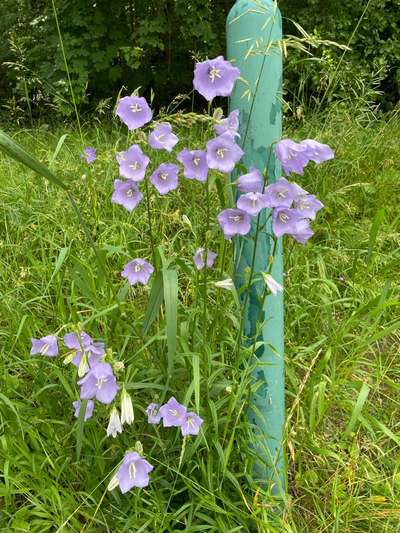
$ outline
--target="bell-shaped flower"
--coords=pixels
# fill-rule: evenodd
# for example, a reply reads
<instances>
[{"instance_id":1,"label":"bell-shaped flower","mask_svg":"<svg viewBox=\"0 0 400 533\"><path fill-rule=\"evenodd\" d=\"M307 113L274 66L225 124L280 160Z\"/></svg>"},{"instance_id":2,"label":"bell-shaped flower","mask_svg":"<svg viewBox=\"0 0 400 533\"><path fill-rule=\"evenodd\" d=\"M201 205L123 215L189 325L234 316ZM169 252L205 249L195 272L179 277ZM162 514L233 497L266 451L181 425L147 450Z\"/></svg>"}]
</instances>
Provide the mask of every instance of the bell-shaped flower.
<instances>
[{"instance_id":1,"label":"bell-shaped flower","mask_svg":"<svg viewBox=\"0 0 400 533\"><path fill-rule=\"evenodd\" d=\"M286 175L288 175L292 172L302 175L305 167L309 161L308 150L307 146L289 139L283 139L276 144L275 151L276 156L280 162Z\"/></svg>"},{"instance_id":2,"label":"bell-shaped flower","mask_svg":"<svg viewBox=\"0 0 400 533\"><path fill-rule=\"evenodd\" d=\"M111 199L112 203L121 205L127 209L130 212L135 209L140 202L143 198L143 195L140 191L137 186L134 182L130 180L124 181L117 179L114 182L114 191Z\"/></svg>"},{"instance_id":3,"label":"bell-shaped flower","mask_svg":"<svg viewBox=\"0 0 400 533\"><path fill-rule=\"evenodd\" d=\"M146 413L148 417L148 423L151 424L158 424L161 420L162 416L160 412L160 405L156 403L150 403L146 410Z\"/></svg>"},{"instance_id":4,"label":"bell-shaped flower","mask_svg":"<svg viewBox=\"0 0 400 533\"><path fill-rule=\"evenodd\" d=\"M138 283L145 285L148 283L149 279L154 271L154 267L150 263L143 259L137 258L126 264L121 274L122 277L127 278L130 285Z\"/></svg>"},{"instance_id":5,"label":"bell-shaped flower","mask_svg":"<svg viewBox=\"0 0 400 533\"><path fill-rule=\"evenodd\" d=\"M306 243L314 234L313 230L311 228L308 220L306 219L302 219L297 225L293 234L292 232L291 235L295 240L301 244L306 244Z\"/></svg>"},{"instance_id":6,"label":"bell-shaped flower","mask_svg":"<svg viewBox=\"0 0 400 533\"><path fill-rule=\"evenodd\" d=\"M187 411L186 407L181 404L172 396L169 401L165 404L160 407L159 411L161 415L164 427L176 427L181 426Z\"/></svg>"},{"instance_id":7,"label":"bell-shaped flower","mask_svg":"<svg viewBox=\"0 0 400 533\"><path fill-rule=\"evenodd\" d=\"M212 267L214 263L217 256L218 255L210 250L207 250L207 258L205 258L205 249L203 248L198 248L196 251L194 257L193 255L193 260L197 269L200 270L204 269L204 268L207 263L207 267L210 268Z\"/></svg>"},{"instance_id":8,"label":"bell-shaped flower","mask_svg":"<svg viewBox=\"0 0 400 533\"><path fill-rule=\"evenodd\" d=\"M108 486L108 490L112 490L118 486L123 494L135 487L145 488L149 483L149 473L153 470L153 466L148 461L144 459L135 451L131 451L126 453L122 463L114 477L111 480Z\"/></svg>"},{"instance_id":9,"label":"bell-shaped flower","mask_svg":"<svg viewBox=\"0 0 400 533\"><path fill-rule=\"evenodd\" d=\"M270 274L266 273L262 273L263 278L265 283L271 292L272 294L276 296L278 292L282 292L284 290L283 289L282 285L277 282Z\"/></svg>"},{"instance_id":10,"label":"bell-shaped flower","mask_svg":"<svg viewBox=\"0 0 400 533\"><path fill-rule=\"evenodd\" d=\"M64 336L64 343L67 348L76 351L74 358L72 359L72 363L79 368L82 362L83 354L86 354L88 358L88 363L91 367L97 364L105 353L105 346L103 342L94 342L88 334L83 331L77 334L75 333L69 333ZM79 375L83 375L86 371L88 365L86 364L86 369Z\"/></svg>"},{"instance_id":11,"label":"bell-shaped flower","mask_svg":"<svg viewBox=\"0 0 400 533\"><path fill-rule=\"evenodd\" d=\"M119 171L121 176L134 181L142 181L145 176L146 169L150 161L149 157L144 154L138 145L134 144L127 151L120 152L115 156L119 164Z\"/></svg>"},{"instance_id":12,"label":"bell-shaped flower","mask_svg":"<svg viewBox=\"0 0 400 533\"><path fill-rule=\"evenodd\" d=\"M195 89L204 97L209 101L213 100L217 96L229 96L232 92L236 80L240 75L240 70L222 57L224 56L218 56L217 58L196 63L195 67L193 84Z\"/></svg>"},{"instance_id":13,"label":"bell-shaped flower","mask_svg":"<svg viewBox=\"0 0 400 533\"><path fill-rule=\"evenodd\" d=\"M92 147L89 147L85 148L82 154L82 158L83 156L88 164L89 164L93 163L96 159L97 158L96 149Z\"/></svg>"},{"instance_id":14,"label":"bell-shaped flower","mask_svg":"<svg viewBox=\"0 0 400 533\"><path fill-rule=\"evenodd\" d=\"M296 233L298 227L303 218L296 209L282 208L274 208L272 216L272 228L274 233L278 238L285 234L292 234Z\"/></svg>"},{"instance_id":15,"label":"bell-shaped flower","mask_svg":"<svg viewBox=\"0 0 400 533\"><path fill-rule=\"evenodd\" d=\"M208 141L206 146L207 150L207 163L209 168L215 169L225 173L230 173L234 168L237 162L240 160L244 153L242 149L235 143L229 134L224 134Z\"/></svg>"},{"instance_id":16,"label":"bell-shaped flower","mask_svg":"<svg viewBox=\"0 0 400 533\"><path fill-rule=\"evenodd\" d=\"M87 403L85 412L84 417L84 421L86 421L93 416L94 404L93 400L88 400ZM75 401L73 402L74 412L74 417L79 418L80 411L82 403L81 401Z\"/></svg>"},{"instance_id":17,"label":"bell-shaped flower","mask_svg":"<svg viewBox=\"0 0 400 533\"><path fill-rule=\"evenodd\" d=\"M133 130L141 127L152 120L152 112L145 98L144 97L130 96L126 96L119 100L116 113L123 123L127 125L129 130Z\"/></svg>"},{"instance_id":18,"label":"bell-shaped flower","mask_svg":"<svg viewBox=\"0 0 400 533\"><path fill-rule=\"evenodd\" d=\"M183 149L177 156L178 161L182 163L184 167L184 174L185 178L189 179L193 179L202 182L206 182L209 169L207 163L206 152L203 150L193 150Z\"/></svg>"},{"instance_id":19,"label":"bell-shaped flower","mask_svg":"<svg viewBox=\"0 0 400 533\"><path fill-rule=\"evenodd\" d=\"M178 178L179 168L177 165L169 163L161 163L157 168L150 177L150 181L162 196L178 187Z\"/></svg>"},{"instance_id":20,"label":"bell-shaped flower","mask_svg":"<svg viewBox=\"0 0 400 533\"><path fill-rule=\"evenodd\" d=\"M148 140L149 144L153 149L160 150L164 149L170 153L179 141L178 137L172 132L172 126L168 123L159 123L149 135Z\"/></svg>"},{"instance_id":21,"label":"bell-shaped flower","mask_svg":"<svg viewBox=\"0 0 400 533\"><path fill-rule=\"evenodd\" d=\"M58 355L58 350L57 337L53 335L49 335L39 339L31 338L31 347L30 356L38 354L50 357L54 357Z\"/></svg>"},{"instance_id":22,"label":"bell-shaped flower","mask_svg":"<svg viewBox=\"0 0 400 533\"><path fill-rule=\"evenodd\" d=\"M305 147L307 156L309 160L313 161L318 164L323 162L334 158L334 151L328 146L330 145L323 144L311 139L306 139L300 143L300 146Z\"/></svg>"},{"instance_id":23,"label":"bell-shaped flower","mask_svg":"<svg viewBox=\"0 0 400 533\"><path fill-rule=\"evenodd\" d=\"M287 180L282 177L274 183L267 186L264 190L264 195L267 207L281 207L290 208L297 194L297 191L295 186Z\"/></svg>"},{"instance_id":24,"label":"bell-shaped flower","mask_svg":"<svg viewBox=\"0 0 400 533\"><path fill-rule=\"evenodd\" d=\"M263 176L261 172L257 168L252 166L249 169L248 173L240 176L237 181L237 186L239 190L243 193L256 192L262 192L263 188Z\"/></svg>"},{"instance_id":25,"label":"bell-shaped flower","mask_svg":"<svg viewBox=\"0 0 400 533\"><path fill-rule=\"evenodd\" d=\"M251 224L251 216L243 210L239 209L234 209L228 208L219 213L217 217L219 224L224 232L225 239L229 239L235 235L245 235L250 232Z\"/></svg>"},{"instance_id":26,"label":"bell-shaped flower","mask_svg":"<svg viewBox=\"0 0 400 533\"><path fill-rule=\"evenodd\" d=\"M119 389L119 387L117 383L111 367L108 363L98 363L90 369L84 378L83 378L77 382L81 387L80 395L81 399L91 399L95 398L102 403L107 404L111 403L115 397Z\"/></svg>"},{"instance_id":27,"label":"bell-shaped flower","mask_svg":"<svg viewBox=\"0 0 400 533\"><path fill-rule=\"evenodd\" d=\"M123 387L121 398L121 424L125 424L131 425L134 421L134 414L132 400L130 396Z\"/></svg>"},{"instance_id":28,"label":"bell-shaped flower","mask_svg":"<svg viewBox=\"0 0 400 533\"><path fill-rule=\"evenodd\" d=\"M118 411L115 407L114 407L111 412L109 422L107 428L107 436L111 436L115 439L119 433L122 433L122 426Z\"/></svg>"},{"instance_id":29,"label":"bell-shaped flower","mask_svg":"<svg viewBox=\"0 0 400 533\"><path fill-rule=\"evenodd\" d=\"M252 216L258 215L261 210L266 207L267 203L266 204L266 199L264 194L257 192L250 192L240 196L237 202L237 208L247 213Z\"/></svg>"},{"instance_id":30,"label":"bell-shaped flower","mask_svg":"<svg viewBox=\"0 0 400 533\"><path fill-rule=\"evenodd\" d=\"M302 195L297 195L294 200L294 206L298 212L302 215L303 218L308 218L312 220L315 220L317 212L325 206L313 195L309 194L304 194Z\"/></svg>"},{"instance_id":31,"label":"bell-shaped flower","mask_svg":"<svg viewBox=\"0 0 400 533\"><path fill-rule=\"evenodd\" d=\"M204 421L194 412L186 413L181 424L181 431L183 436L194 435L198 435L201 426Z\"/></svg>"},{"instance_id":32,"label":"bell-shaped flower","mask_svg":"<svg viewBox=\"0 0 400 533\"><path fill-rule=\"evenodd\" d=\"M238 133L239 127L239 111L238 109L231 112L227 118L223 119L217 124L213 127L217 135L222 135L226 133L230 135L234 138L236 137L240 137L240 134Z\"/></svg>"},{"instance_id":33,"label":"bell-shaped flower","mask_svg":"<svg viewBox=\"0 0 400 533\"><path fill-rule=\"evenodd\" d=\"M232 291L235 287L233 280L230 278L226 278L228 279L218 281L214 283L215 287L225 289L223 290L227 290Z\"/></svg>"}]
</instances>

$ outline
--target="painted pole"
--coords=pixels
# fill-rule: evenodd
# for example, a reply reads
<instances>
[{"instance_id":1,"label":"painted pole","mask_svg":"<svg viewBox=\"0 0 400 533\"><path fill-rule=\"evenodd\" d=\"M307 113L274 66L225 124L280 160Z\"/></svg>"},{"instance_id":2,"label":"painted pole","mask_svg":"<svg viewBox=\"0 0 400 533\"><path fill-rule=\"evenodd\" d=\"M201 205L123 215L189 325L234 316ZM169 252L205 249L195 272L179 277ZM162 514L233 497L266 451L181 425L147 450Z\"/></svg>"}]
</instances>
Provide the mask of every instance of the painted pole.
<instances>
[{"instance_id":1,"label":"painted pole","mask_svg":"<svg viewBox=\"0 0 400 533\"><path fill-rule=\"evenodd\" d=\"M282 131L282 53L277 43L282 37L281 15L274 0L237 0L227 17L227 58L240 69L244 82L238 81L230 101L230 110L240 109L240 142L245 153L243 160L246 167L255 166L263 172L267 171L269 184L280 177L280 167L275 158L272 144L280 140ZM255 467L255 479L261 486L269 488L272 494L286 498L286 472L283 440L285 418L284 389L283 295L279 292L277 296L268 295L262 306L262 297L265 287L262 280L253 284L242 298L246 305L243 324L244 336L251 344L255 340L264 342L256 352L256 367L254 371L254 379L259 385L251 401L249 416L255 432L254 446L259 459ZM260 272L270 272L276 281L282 284L283 276L282 245L279 239L275 248L269 216L265 209L260 218L258 232L254 222L252 230L253 240L246 237L237 240L235 244L235 272L237 284L246 286L246 278L253 264L254 275L261 279ZM263 325L261 331L256 332L256 323L260 324L260 318ZM270 264L272 252L275 251L271 270ZM256 245L253 239L257 234Z\"/></svg>"}]
</instances>

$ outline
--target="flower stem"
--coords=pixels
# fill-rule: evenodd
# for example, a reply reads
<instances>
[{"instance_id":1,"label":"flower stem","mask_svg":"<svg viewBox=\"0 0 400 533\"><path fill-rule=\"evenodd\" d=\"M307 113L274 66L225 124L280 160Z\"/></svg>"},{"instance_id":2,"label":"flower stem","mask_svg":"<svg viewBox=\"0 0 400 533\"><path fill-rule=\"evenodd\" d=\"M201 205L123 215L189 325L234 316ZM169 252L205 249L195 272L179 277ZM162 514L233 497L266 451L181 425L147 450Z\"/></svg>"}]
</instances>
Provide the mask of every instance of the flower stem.
<instances>
[{"instance_id":1,"label":"flower stem","mask_svg":"<svg viewBox=\"0 0 400 533\"><path fill-rule=\"evenodd\" d=\"M151 215L150 206L150 190L148 185L148 181L149 180L145 179L145 184L146 202L146 206L148 222L148 230L151 248L153 264L155 264L155 250L153 234Z\"/></svg>"}]
</instances>

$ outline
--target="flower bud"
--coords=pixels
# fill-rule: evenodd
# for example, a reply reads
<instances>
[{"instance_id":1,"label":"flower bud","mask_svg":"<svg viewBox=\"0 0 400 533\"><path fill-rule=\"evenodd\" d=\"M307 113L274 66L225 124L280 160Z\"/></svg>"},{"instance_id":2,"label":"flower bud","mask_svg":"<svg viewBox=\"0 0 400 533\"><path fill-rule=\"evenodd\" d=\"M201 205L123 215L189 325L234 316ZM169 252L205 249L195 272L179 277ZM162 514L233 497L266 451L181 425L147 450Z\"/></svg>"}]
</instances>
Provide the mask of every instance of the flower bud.
<instances>
[{"instance_id":1,"label":"flower bud","mask_svg":"<svg viewBox=\"0 0 400 533\"><path fill-rule=\"evenodd\" d=\"M134 420L134 414L132 402L130 395L127 393L125 388L123 388L121 398L121 420L122 426L124 423L131 424L132 424Z\"/></svg>"},{"instance_id":2,"label":"flower bud","mask_svg":"<svg viewBox=\"0 0 400 533\"><path fill-rule=\"evenodd\" d=\"M109 422L107 429L107 436L111 436L110 435L114 438L116 437L118 433L122 433L122 427L120 419L119 414L116 408L114 407L111 412Z\"/></svg>"}]
</instances>

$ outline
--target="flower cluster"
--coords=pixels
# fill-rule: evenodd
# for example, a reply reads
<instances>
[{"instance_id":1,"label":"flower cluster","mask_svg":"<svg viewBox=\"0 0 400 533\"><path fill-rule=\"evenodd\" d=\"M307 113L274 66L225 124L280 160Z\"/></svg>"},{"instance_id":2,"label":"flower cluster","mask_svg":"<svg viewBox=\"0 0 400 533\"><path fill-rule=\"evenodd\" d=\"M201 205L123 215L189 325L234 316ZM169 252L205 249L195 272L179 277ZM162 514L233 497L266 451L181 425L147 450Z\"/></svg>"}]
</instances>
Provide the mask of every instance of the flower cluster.
<instances>
[{"instance_id":1,"label":"flower cluster","mask_svg":"<svg viewBox=\"0 0 400 533\"><path fill-rule=\"evenodd\" d=\"M168 402L160 406L160 404L152 403L148 406L146 411L148 418L148 422L151 424L157 424L162 421L164 427L180 427L183 436L194 435L198 435L203 421L195 412L187 412L187 408L181 404L172 396L168 401Z\"/></svg>"}]
</instances>

